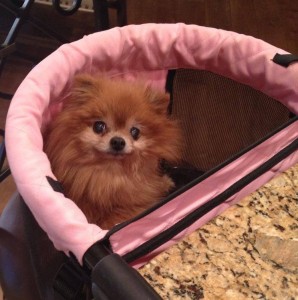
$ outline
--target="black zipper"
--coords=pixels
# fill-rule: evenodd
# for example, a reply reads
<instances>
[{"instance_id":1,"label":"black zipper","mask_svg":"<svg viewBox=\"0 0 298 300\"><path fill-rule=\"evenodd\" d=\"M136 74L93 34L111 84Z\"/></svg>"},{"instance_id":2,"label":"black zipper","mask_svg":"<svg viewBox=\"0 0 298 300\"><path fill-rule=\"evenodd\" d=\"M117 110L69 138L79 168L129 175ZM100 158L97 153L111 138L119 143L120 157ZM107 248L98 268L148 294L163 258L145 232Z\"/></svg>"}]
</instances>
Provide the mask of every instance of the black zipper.
<instances>
[{"instance_id":1,"label":"black zipper","mask_svg":"<svg viewBox=\"0 0 298 300\"><path fill-rule=\"evenodd\" d=\"M135 249L128 253L123 256L124 259L129 263L130 263L143 256L151 252L166 242L191 225L201 217L219 205L238 192L250 183L268 171L274 166L293 153L298 149L298 139L295 139L292 143L287 146L267 161L253 171L248 174L232 185L222 193L206 203L172 226L163 232L159 234L150 240L144 243Z\"/></svg>"}]
</instances>

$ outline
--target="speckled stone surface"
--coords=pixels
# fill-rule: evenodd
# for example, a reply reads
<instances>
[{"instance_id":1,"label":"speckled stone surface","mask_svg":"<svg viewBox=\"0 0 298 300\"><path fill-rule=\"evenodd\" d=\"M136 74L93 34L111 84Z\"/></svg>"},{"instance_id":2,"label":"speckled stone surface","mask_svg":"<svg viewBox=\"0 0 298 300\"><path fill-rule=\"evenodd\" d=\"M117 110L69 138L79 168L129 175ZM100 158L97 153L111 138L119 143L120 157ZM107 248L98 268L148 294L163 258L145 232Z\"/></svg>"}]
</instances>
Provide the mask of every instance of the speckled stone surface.
<instances>
[{"instance_id":1,"label":"speckled stone surface","mask_svg":"<svg viewBox=\"0 0 298 300\"><path fill-rule=\"evenodd\" d=\"M155 258L141 269L140 272L164 299L239 299L284 299L291 300L298 299L298 164L271 181L205 225L177 244Z\"/></svg>"}]
</instances>

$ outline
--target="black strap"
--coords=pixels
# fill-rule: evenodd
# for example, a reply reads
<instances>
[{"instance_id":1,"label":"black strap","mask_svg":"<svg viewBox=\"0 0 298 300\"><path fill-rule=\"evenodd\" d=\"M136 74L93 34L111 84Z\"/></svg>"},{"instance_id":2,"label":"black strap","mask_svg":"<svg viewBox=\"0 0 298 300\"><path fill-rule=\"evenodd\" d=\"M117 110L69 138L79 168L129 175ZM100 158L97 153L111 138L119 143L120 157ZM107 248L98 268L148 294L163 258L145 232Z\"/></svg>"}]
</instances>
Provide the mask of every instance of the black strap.
<instances>
[{"instance_id":1,"label":"black strap","mask_svg":"<svg viewBox=\"0 0 298 300\"><path fill-rule=\"evenodd\" d=\"M48 182L51 186L55 192L59 192L63 194L64 194L64 190L62 184L58 181L57 181L52 178L48 176L46 176Z\"/></svg>"},{"instance_id":2,"label":"black strap","mask_svg":"<svg viewBox=\"0 0 298 300\"><path fill-rule=\"evenodd\" d=\"M63 264L57 273L53 282L53 288L63 299L68 300L73 300L92 299L89 295L91 289L87 287L90 286L90 279L78 265L77 267L71 258Z\"/></svg>"},{"instance_id":3,"label":"black strap","mask_svg":"<svg viewBox=\"0 0 298 300\"><path fill-rule=\"evenodd\" d=\"M168 113L170 116L172 112L173 102L173 90L174 80L176 75L176 71L174 68L173 70L169 70L167 75L166 82L166 87L165 85L166 93L167 91L170 95L170 102L168 108Z\"/></svg>"},{"instance_id":4,"label":"black strap","mask_svg":"<svg viewBox=\"0 0 298 300\"><path fill-rule=\"evenodd\" d=\"M288 54L278 54L278 53L274 56L273 61L273 62L284 67L288 67L291 64L295 62L298 62L298 55Z\"/></svg>"}]
</instances>

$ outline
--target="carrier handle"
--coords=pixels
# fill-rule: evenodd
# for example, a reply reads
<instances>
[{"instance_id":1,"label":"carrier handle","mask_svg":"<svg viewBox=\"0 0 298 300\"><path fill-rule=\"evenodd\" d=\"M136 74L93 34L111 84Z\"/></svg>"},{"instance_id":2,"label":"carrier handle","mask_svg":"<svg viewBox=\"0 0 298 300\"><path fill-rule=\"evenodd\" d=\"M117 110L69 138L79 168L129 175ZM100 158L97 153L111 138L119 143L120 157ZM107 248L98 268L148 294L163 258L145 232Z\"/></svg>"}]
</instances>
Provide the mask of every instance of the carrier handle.
<instances>
[{"instance_id":1,"label":"carrier handle","mask_svg":"<svg viewBox=\"0 0 298 300\"><path fill-rule=\"evenodd\" d=\"M116 299L127 300L137 300L141 299L156 300L161 300L161 298L151 286L137 271L127 264L123 258L119 255L110 251L103 243L98 242L88 249L83 258L84 266L91 270L92 288L93 297L97 300L112 300Z\"/></svg>"},{"instance_id":2,"label":"carrier handle","mask_svg":"<svg viewBox=\"0 0 298 300\"><path fill-rule=\"evenodd\" d=\"M65 8L61 7L60 0L52 0L52 3L55 9L61 14L65 16L69 16L72 15L80 8L82 0L72 0L72 4L69 8Z\"/></svg>"}]
</instances>

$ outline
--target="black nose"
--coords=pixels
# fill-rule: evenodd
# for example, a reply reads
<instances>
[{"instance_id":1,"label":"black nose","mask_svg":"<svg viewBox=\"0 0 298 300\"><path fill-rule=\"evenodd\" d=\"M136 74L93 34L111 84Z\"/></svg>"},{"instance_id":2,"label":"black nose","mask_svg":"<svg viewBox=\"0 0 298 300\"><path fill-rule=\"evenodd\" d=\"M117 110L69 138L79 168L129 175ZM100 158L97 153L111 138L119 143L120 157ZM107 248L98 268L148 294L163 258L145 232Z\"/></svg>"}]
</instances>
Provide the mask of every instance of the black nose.
<instances>
[{"instance_id":1,"label":"black nose","mask_svg":"<svg viewBox=\"0 0 298 300\"><path fill-rule=\"evenodd\" d=\"M110 145L113 150L116 151L120 151L124 149L125 145L126 144L124 139L120 137L113 137L110 141Z\"/></svg>"}]
</instances>

